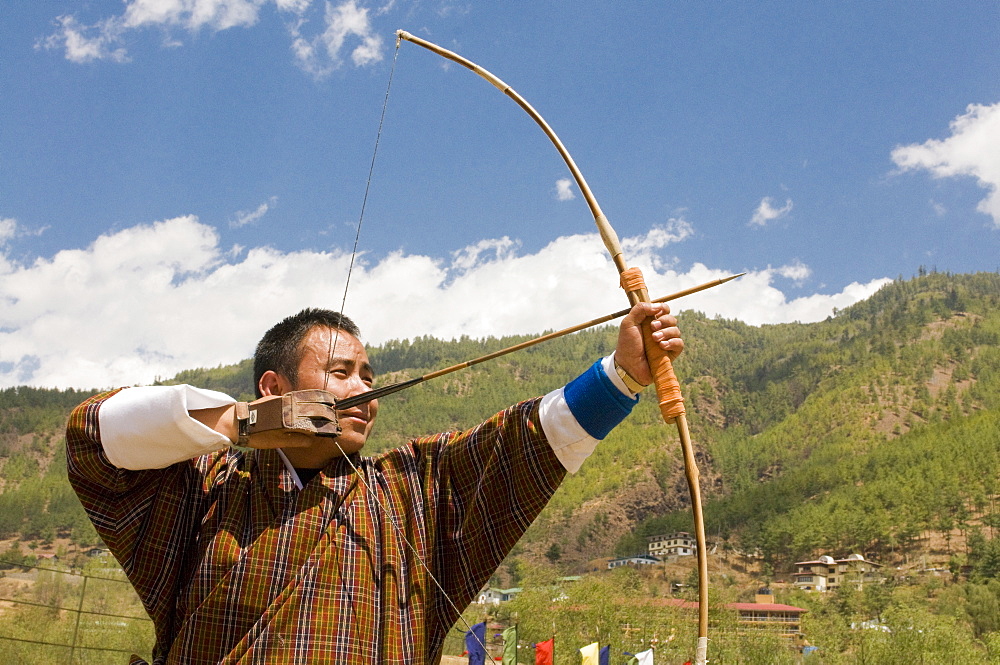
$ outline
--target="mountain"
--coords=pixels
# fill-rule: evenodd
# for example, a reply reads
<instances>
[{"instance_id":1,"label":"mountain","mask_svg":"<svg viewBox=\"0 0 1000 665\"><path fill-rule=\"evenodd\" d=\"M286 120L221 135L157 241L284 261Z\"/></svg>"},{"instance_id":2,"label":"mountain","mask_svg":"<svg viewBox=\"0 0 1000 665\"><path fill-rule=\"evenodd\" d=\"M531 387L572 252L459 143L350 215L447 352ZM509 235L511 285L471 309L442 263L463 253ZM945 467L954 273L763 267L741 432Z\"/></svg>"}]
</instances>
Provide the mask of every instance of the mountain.
<instances>
[{"instance_id":1,"label":"mountain","mask_svg":"<svg viewBox=\"0 0 1000 665\"><path fill-rule=\"evenodd\" d=\"M940 532L947 541L976 533L988 540L1000 520L995 513L1000 437L1000 274L951 275L931 272L889 284L870 298L817 323L759 326L683 311L679 317L687 349L677 364L702 477L708 535L723 552L739 552L777 570L814 553L855 551L904 560L926 545L926 535ZM547 552L566 573L580 572L594 558L644 549L646 535L690 529L689 502L675 430L662 424L652 395L646 395L627 422L614 431L578 473L569 477L517 549L515 559L541 559ZM472 425L513 402L558 388L615 347L615 327L582 332L444 377L383 399L371 452L398 445L410 436ZM65 480L62 427L70 408L93 391L58 391L22 387L0 391L0 539L19 537L42 544L62 538L87 546L97 541ZM369 349L381 383L409 378L502 348L526 338L438 340L424 337ZM247 398L251 395L251 365L246 360L238 365L186 371L166 383L185 382Z\"/></svg>"},{"instance_id":2,"label":"mountain","mask_svg":"<svg viewBox=\"0 0 1000 665\"><path fill-rule=\"evenodd\" d=\"M774 567L824 551L869 553L880 558L903 557L925 531L967 531L995 520L996 464L1000 450L1000 277L995 274L960 275L928 274L914 280L891 283L869 299L816 324L747 327L737 323L684 318L684 332L694 352L684 357L690 408L711 480L705 510L708 529L722 545L757 554ZM632 537L619 541L619 550L636 549L642 536L688 526L686 513L642 515ZM704 353L719 354L712 364L701 359Z\"/></svg>"}]
</instances>

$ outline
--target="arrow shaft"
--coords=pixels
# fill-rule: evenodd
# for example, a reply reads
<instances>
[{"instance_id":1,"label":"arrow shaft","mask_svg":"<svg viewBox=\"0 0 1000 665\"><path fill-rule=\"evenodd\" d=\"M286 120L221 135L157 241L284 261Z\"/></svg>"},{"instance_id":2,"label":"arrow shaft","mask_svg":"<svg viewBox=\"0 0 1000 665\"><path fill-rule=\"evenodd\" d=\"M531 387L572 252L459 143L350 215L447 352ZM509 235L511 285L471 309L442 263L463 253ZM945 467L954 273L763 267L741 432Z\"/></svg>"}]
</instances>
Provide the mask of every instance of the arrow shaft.
<instances>
[{"instance_id":1,"label":"arrow shaft","mask_svg":"<svg viewBox=\"0 0 1000 665\"><path fill-rule=\"evenodd\" d=\"M545 334L485 355L469 360L405 381L377 388L371 391L335 402L338 409L347 409L372 400L381 398L438 377L516 352L538 344L611 321L629 314L630 309L624 309L561 330ZM742 275L742 274L714 280L658 298L652 301L658 303L667 302L721 285Z\"/></svg>"}]
</instances>

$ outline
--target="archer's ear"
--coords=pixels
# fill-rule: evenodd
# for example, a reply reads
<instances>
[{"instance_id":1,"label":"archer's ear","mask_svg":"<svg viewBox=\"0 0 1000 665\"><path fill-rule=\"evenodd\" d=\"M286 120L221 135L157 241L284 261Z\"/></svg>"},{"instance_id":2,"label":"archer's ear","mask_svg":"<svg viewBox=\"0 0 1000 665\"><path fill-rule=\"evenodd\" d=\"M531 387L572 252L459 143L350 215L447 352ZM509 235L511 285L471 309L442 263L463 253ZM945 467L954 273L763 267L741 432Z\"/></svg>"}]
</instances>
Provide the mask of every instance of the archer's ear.
<instances>
[{"instance_id":1,"label":"archer's ear","mask_svg":"<svg viewBox=\"0 0 1000 665\"><path fill-rule=\"evenodd\" d=\"M258 388L262 396L281 395L291 390L291 383L284 377L272 370L267 370L261 377L258 383Z\"/></svg>"}]
</instances>

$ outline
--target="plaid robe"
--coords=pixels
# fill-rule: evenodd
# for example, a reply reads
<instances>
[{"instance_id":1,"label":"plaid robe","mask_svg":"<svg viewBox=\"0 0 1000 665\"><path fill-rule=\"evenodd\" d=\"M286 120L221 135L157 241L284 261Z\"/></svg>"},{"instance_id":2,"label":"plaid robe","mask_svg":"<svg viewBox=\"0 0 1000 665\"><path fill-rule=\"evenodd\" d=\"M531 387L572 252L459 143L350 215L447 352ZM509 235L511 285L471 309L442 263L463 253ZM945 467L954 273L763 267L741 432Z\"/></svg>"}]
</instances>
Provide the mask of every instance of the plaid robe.
<instances>
[{"instance_id":1,"label":"plaid robe","mask_svg":"<svg viewBox=\"0 0 1000 665\"><path fill-rule=\"evenodd\" d=\"M538 420L538 399L515 405L472 430L415 439L405 446L370 458L351 456L362 478L341 458L335 459L299 492L276 452L229 449L157 470L127 471L109 464L100 443L98 412L108 393L87 400L72 413L67 432L69 478L98 532L124 568L157 629L153 663L305 664L438 663L445 635L555 491L565 472L546 440ZM454 606L445 597L405 541L409 542L427 564Z\"/></svg>"}]
</instances>

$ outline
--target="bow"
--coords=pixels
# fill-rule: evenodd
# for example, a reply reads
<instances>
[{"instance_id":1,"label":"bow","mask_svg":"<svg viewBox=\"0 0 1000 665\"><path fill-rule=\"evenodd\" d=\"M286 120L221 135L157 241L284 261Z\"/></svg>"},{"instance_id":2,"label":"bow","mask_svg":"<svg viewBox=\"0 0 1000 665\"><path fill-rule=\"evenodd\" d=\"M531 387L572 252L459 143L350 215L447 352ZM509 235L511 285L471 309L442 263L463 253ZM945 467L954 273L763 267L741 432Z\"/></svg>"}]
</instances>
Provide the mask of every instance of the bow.
<instances>
[{"instance_id":1,"label":"bow","mask_svg":"<svg viewBox=\"0 0 1000 665\"><path fill-rule=\"evenodd\" d=\"M673 371L671 362L664 351L651 341L651 329L648 321L643 327L647 360L653 372L661 413L666 423L675 423L678 430L692 506L696 534L699 583L699 627L695 661L696 665L703 665L707 662L708 590L707 551L698 472L679 383ZM468 69L485 79L513 101L533 119L554 145L569 169L592 213L600 235L620 275L621 284L631 304L650 301L641 273L638 268L628 267L617 235L603 212L586 180L560 139L540 114L517 92L493 74L460 55L399 29L397 36L397 48L401 40L412 42Z\"/></svg>"}]
</instances>

